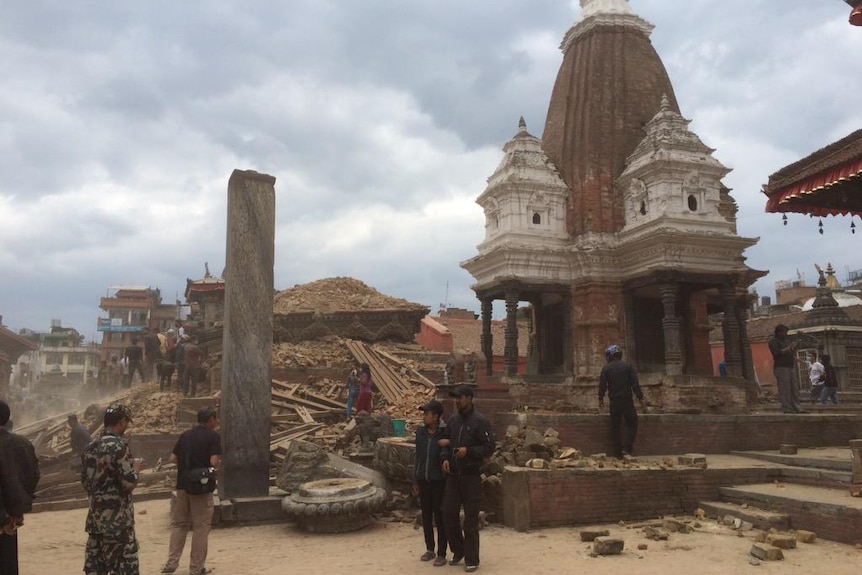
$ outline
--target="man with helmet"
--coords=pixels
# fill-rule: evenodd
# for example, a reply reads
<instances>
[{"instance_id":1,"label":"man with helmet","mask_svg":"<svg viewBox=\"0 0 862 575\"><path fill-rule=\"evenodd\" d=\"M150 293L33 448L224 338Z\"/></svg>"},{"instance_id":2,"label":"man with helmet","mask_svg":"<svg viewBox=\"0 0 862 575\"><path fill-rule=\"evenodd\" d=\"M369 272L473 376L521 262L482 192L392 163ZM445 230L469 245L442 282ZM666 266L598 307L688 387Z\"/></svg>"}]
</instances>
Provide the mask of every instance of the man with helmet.
<instances>
[{"instance_id":1,"label":"man with helmet","mask_svg":"<svg viewBox=\"0 0 862 575\"><path fill-rule=\"evenodd\" d=\"M644 406L644 396L639 384L637 374L631 364L622 360L622 350L617 344L612 344L606 349L605 354L607 363L603 368L600 375L598 399L600 407L604 408L604 399L606 392L610 400L611 433L615 457L622 458L632 454L638 426L638 418L633 399L633 395L637 397L640 403ZM626 424L626 434L625 441L621 442L621 424L624 419Z\"/></svg>"}]
</instances>

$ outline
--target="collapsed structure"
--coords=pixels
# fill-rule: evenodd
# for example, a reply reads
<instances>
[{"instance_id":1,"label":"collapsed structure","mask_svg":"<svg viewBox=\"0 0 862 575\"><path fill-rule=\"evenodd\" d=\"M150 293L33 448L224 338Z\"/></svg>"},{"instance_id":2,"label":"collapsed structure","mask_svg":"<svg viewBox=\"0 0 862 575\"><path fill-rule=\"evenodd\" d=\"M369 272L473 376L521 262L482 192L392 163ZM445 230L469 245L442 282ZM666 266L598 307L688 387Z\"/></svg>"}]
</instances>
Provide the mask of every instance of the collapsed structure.
<instances>
[{"instance_id":1,"label":"collapsed structure","mask_svg":"<svg viewBox=\"0 0 862 575\"><path fill-rule=\"evenodd\" d=\"M485 237L476 256L460 264L477 280L473 287L481 303L485 356L490 357L492 305L504 299L508 323L506 334L506 374L514 377L517 365L517 306L525 300L533 307L529 376L558 376L562 381L595 380L604 363L603 351L610 343L620 343L642 374L665 378L712 375L708 314L722 312L728 374L753 380L754 375L744 322L748 287L765 273L747 267L743 252L758 240L736 235L736 204L721 180L728 172L682 118L669 77L649 38L653 26L632 12L627 0L581 0L582 18L566 33L561 46L564 56L551 97L543 138L530 135L522 118L516 136L504 146L504 157L477 201L486 214Z\"/></svg>"}]
</instances>

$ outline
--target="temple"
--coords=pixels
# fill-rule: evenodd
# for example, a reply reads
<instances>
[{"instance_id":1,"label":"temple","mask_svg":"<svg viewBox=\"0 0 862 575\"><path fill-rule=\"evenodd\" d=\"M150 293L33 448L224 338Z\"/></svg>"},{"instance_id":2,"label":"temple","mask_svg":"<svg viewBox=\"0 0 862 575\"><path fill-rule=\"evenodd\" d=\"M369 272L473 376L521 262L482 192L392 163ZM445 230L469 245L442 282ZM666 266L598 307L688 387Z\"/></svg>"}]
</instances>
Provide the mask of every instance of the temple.
<instances>
[{"instance_id":1,"label":"temple","mask_svg":"<svg viewBox=\"0 0 862 575\"><path fill-rule=\"evenodd\" d=\"M749 285L766 273L749 268L742 253L758 239L739 237L736 228L736 204L721 180L730 170L721 164L682 118L669 77L649 38L653 26L634 13L626 0L581 0L582 14L562 41L563 60L552 92L542 139L530 134L522 118L515 136L503 147L504 157L477 201L485 213L485 236L476 256L460 264L474 277L484 325L483 352L490 358L493 304L503 299L506 312L506 375L515 377L517 364L517 312L520 302L530 303L532 315L527 376L562 381L595 381L605 361L603 351L609 344L618 343L641 372L659 377L712 376L708 315L721 312L729 375L753 381L754 373L745 325Z\"/></svg>"}]
</instances>

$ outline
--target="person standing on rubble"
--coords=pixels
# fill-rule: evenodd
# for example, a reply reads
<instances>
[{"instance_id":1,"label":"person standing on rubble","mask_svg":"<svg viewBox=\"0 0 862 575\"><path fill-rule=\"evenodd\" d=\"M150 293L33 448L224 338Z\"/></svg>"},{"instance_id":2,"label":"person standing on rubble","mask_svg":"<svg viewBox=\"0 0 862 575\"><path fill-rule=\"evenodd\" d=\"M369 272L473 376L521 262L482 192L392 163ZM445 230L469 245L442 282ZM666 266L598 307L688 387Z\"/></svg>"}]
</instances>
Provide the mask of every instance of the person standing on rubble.
<instances>
[{"instance_id":1,"label":"person standing on rubble","mask_svg":"<svg viewBox=\"0 0 862 575\"><path fill-rule=\"evenodd\" d=\"M645 405L643 392L640 387L636 371L631 364L622 360L622 350L617 344L612 344L605 351L606 363L601 372L600 376L598 398L600 408L604 408L604 397L607 392L610 402L611 433L614 453L618 459L632 454L638 427L638 416L633 400L633 395L637 397L641 405ZM626 424L626 440L621 443L621 426L624 419Z\"/></svg>"},{"instance_id":2,"label":"person standing on rubble","mask_svg":"<svg viewBox=\"0 0 862 575\"><path fill-rule=\"evenodd\" d=\"M184 347L184 357L185 367L183 377L183 394L188 397L192 397L196 396L197 386L202 380L203 368L203 351L197 344L197 337L193 336L184 336L188 339Z\"/></svg>"},{"instance_id":3,"label":"person standing on rubble","mask_svg":"<svg viewBox=\"0 0 862 575\"><path fill-rule=\"evenodd\" d=\"M77 414L73 413L68 416L67 421L70 428L70 442L73 454L75 458L72 465L72 470L81 471L81 457L85 449L92 440L90 433L78 420Z\"/></svg>"},{"instance_id":4,"label":"person standing on rubble","mask_svg":"<svg viewBox=\"0 0 862 575\"><path fill-rule=\"evenodd\" d=\"M371 374L370 366L366 363L362 363L359 372L359 393L356 405L356 409L357 413L364 411L370 415L373 410L373 394L374 386Z\"/></svg>"},{"instance_id":5,"label":"person standing on rubble","mask_svg":"<svg viewBox=\"0 0 862 575\"><path fill-rule=\"evenodd\" d=\"M126 387L130 389L136 372L139 374L142 382L148 382L143 366L144 356L143 349L138 346L138 341L137 337L132 337L131 341L131 345L127 346L124 351L124 358L127 362L128 370Z\"/></svg>"},{"instance_id":6,"label":"person standing on rubble","mask_svg":"<svg viewBox=\"0 0 862 575\"><path fill-rule=\"evenodd\" d=\"M442 470L447 474L443 503L443 512L446 535L453 556L449 563L455 566L464 558L466 572L475 572L479 566L479 506L481 490L481 468L484 460L494 452L495 444L488 420L473 407L473 388L466 385L459 385L449 395L455 398L457 413L451 417L440 441ZM460 512L462 505L464 509L463 531L461 526Z\"/></svg>"},{"instance_id":7,"label":"person standing on rubble","mask_svg":"<svg viewBox=\"0 0 862 575\"><path fill-rule=\"evenodd\" d=\"M158 335L158 328L152 331L145 327L143 331L144 334L143 339L145 358L146 363L145 368L146 377L144 381L150 381L155 377L157 364L163 357L161 352L160 341Z\"/></svg>"},{"instance_id":8,"label":"person standing on rubble","mask_svg":"<svg viewBox=\"0 0 862 575\"><path fill-rule=\"evenodd\" d=\"M102 436L88 445L81 458L82 463L81 482L89 496L89 510L86 521L86 531L88 535L85 551L84 571L86 575L105 575L112 572L121 575L139 575L138 544L134 528L135 523L132 493L138 483L139 473L143 465L142 459L133 459L128 445L123 436L131 424L131 411L123 404L113 404L107 408L103 417L104 430Z\"/></svg>"},{"instance_id":9,"label":"person standing on rubble","mask_svg":"<svg viewBox=\"0 0 862 575\"><path fill-rule=\"evenodd\" d=\"M359 372L359 364L348 373L346 385L348 391L347 398L347 415L348 421L352 416L353 407L356 403L360 393Z\"/></svg>"},{"instance_id":10,"label":"person standing on rubble","mask_svg":"<svg viewBox=\"0 0 862 575\"><path fill-rule=\"evenodd\" d=\"M413 496L419 496L426 551L420 558L421 562L434 560L433 566L441 566L446 564L447 539L443 517L443 497L445 489L445 478L440 460L441 449L439 442L443 437L445 426L441 419L444 411L443 404L435 399L418 408L423 412L423 426L417 429L415 443ZM435 554L434 523L437 527L437 550Z\"/></svg>"},{"instance_id":11,"label":"person standing on rubble","mask_svg":"<svg viewBox=\"0 0 862 575\"><path fill-rule=\"evenodd\" d=\"M40 477L39 465L33 445L24 437L11 432L10 407L5 401L0 400L0 575L18 575L18 546L17 531L24 525L24 514L32 511L32 503Z\"/></svg>"}]
</instances>

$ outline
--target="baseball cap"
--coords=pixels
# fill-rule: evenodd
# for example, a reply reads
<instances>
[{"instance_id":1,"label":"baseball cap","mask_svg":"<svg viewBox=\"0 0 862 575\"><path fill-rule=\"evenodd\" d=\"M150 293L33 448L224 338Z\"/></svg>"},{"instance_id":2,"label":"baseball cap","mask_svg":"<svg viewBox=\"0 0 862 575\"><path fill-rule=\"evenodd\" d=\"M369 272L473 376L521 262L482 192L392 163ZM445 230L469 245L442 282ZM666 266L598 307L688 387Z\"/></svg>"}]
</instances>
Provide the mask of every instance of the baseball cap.
<instances>
[{"instance_id":1,"label":"baseball cap","mask_svg":"<svg viewBox=\"0 0 862 575\"><path fill-rule=\"evenodd\" d=\"M449 393L450 397L458 397L467 396L472 397L474 396L474 392L472 387L465 385L458 385L454 390Z\"/></svg>"},{"instance_id":2,"label":"baseball cap","mask_svg":"<svg viewBox=\"0 0 862 575\"><path fill-rule=\"evenodd\" d=\"M128 419L130 423L132 420L131 411L126 405L117 403L111 405L106 409L103 420L104 426L110 426L118 424L123 418Z\"/></svg>"},{"instance_id":3,"label":"baseball cap","mask_svg":"<svg viewBox=\"0 0 862 575\"><path fill-rule=\"evenodd\" d=\"M419 406L419 410L424 412L429 411L438 415L442 415L444 411L444 406L440 401L432 400L423 406Z\"/></svg>"}]
</instances>

